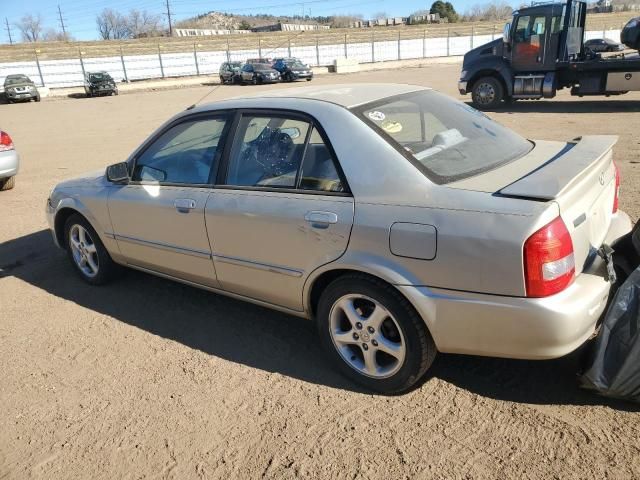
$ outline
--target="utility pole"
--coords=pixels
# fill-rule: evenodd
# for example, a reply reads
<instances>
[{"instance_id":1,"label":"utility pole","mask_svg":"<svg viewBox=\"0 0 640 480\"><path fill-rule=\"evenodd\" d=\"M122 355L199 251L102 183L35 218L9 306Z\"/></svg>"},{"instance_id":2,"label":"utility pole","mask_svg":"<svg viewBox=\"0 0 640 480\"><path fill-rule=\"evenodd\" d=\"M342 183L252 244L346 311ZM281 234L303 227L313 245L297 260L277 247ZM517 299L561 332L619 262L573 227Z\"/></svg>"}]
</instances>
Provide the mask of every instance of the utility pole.
<instances>
[{"instance_id":1,"label":"utility pole","mask_svg":"<svg viewBox=\"0 0 640 480\"><path fill-rule=\"evenodd\" d=\"M58 8L59 18L60 24L64 38L67 40L67 35L65 26L61 11L60 5L58 3Z\"/></svg>"},{"instance_id":2,"label":"utility pole","mask_svg":"<svg viewBox=\"0 0 640 480\"><path fill-rule=\"evenodd\" d=\"M6 28L8 35L10 44L13 45L12 35L11 34L11 30L7 17L5 17Z\"/></svg>"},{"instance_id":3,"label":"utility pole","mask_svg":"<svg viewBox=\"0 0 640 480\"><path fill-rule=\"evenodd\" d=\"M167 18L168 16L169 32L170 36L172 36L172 26L171 13L170 9L169 0L166 0Z\"/></svg>"}]
</instances>

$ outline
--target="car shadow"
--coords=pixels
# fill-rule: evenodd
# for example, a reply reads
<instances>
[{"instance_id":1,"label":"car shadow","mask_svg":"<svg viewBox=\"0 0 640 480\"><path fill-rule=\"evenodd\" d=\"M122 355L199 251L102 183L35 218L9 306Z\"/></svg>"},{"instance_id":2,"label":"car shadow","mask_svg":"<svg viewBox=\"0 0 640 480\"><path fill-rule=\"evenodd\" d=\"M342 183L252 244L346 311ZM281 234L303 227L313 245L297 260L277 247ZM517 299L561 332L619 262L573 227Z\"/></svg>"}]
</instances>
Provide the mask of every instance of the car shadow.
<instances>
[{"instance_id":1,"label":"car shadow","mask_svg":"<svg viewBox=\"0 0 640 480\"><path fill-rule=\"evenodd\" d=\"M153 334L218 357L268 372L275 372L308 382L361 393L365 392L333 370L322 351L312 322L140 272L129 270L119 279L105 286L91 287L77 277L64 252L54 247L49 230L43 230L0 244L0 278L12 276L49 293ZM576 374L580 362L578 353L552 361L521 361L457 355L440 355L424 382L438 378L479 395L505 401L542 404L606 404L613 408L640 411L640 406L604 398L578 388Z\"/></svg>"},{"instance_id":2,"label":"car shadow","mask_svg":"<svg viewBox=\"0 0 640 480\"><path fill-rule=\"evenodd\" d=\"M84 93L71 93L67 95L68 98L75 99L83 99L90 98Z\"/></svg>"},{"instance_id":3,"label":"car shadow","mask_svg":"<svg viewBox=\"0 0 640 480\"><path fill-rule=\"evenodd\" d=\"M521 100L508 104L504 104L498 108L489 111L499 113L602 113L633 112L640 112L640 100L625 100L623 95L618 98L609 100L557 100L553 99L545 100ZM466 102L469 106L473 106L472 102Z\"/></svg>"}]
</instances>

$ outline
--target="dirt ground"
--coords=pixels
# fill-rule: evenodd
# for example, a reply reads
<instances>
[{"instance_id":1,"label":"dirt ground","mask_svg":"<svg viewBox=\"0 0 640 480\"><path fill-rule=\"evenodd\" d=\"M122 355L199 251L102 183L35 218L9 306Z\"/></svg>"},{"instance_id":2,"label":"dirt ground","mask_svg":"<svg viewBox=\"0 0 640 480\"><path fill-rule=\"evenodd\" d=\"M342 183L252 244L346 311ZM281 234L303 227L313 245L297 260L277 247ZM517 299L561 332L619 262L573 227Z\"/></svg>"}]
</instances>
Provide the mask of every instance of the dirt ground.
<instances>
[{"instance_id":1,"label":"dirt ground","mask_svg":"<svg viewBox=\"0 0 640 480\"><path fill-rule=\"evenodd\" d=\"M180 478L507 478L640 479L640 409L632 404L607 400L577 389L578 354L543 363L440 354L425 384L409 394L389 398L363 392L330 369L309 322L133 271L109 287L88 287L77 278L63 253L53 247L43 213L48 192L58 181L120 161L166 118L200 99L211 86L165 91L146 91L99 99L53 98L34 104L0 105L0 125L12 135L23 159L15 190L0 193L0 478L90 478L95 479ZM490 115L529 138L570 139L582 134L620 134L615 154L623 175L621 206L636 220L640 214L640 93L609 99L574 99L563 92L555 101L519 102L510 110ZM400 81L428 85L457 97L458 64L317 78L316 83ZM220 87L207 98L213 100L249 92L289 87L279 85L259 87Z\"/></svg>"}]
</instances>

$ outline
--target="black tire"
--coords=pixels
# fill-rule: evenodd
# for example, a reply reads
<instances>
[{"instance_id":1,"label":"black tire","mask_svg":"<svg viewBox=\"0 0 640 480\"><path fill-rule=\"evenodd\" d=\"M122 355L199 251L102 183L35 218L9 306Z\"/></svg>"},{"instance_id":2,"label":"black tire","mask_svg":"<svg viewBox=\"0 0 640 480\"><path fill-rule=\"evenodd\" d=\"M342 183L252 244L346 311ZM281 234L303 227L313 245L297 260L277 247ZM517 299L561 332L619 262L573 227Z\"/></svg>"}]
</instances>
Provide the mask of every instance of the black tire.
<instances>
[{"instance_id":1,"label":"black tire","mask_svg":"<svg viewBox=\"0 0 640 480\"><path fill-rule=\"evenodd\" d=\"M41 100L41 98L39 94L35 97L35 102L40 102Z\"/></svg>"},{"instance_id":2,"label":"black tire","mask_svg":"<svg viewBox=\"0 0 640 480\"><path fill-rule=\"evenodd\" d=\"M224 85L225 83L226 85L226 82L223 76L221 76L219 77L220 81L220 84Z\"/></svg>"},{"instance_id":3,"label":"black tire","mask_svg":"<svg viewBox=\"0 0 640 480\"><path fill-rule=\"evenodd\" d=\"M333 363L342 374L370 390L388 394L395 394L407 391L418 384L434 361L437 351L432 338L423 320L403 295L395 288L375 278L361 274L349 274L336 279L325 289L320 298L317 311L317 326L322 345ZM333 306L343 296L352 294L365 296L383 305L396 321L404 338L406 351L403 363L393 375L383 378L373 378L361 373L347 363L335 347L330 331L330 317Z\"/></svg>"},{"instance_id":4,"label":"black tire","mask_svg":"<svg viewBox=\"0 0 640 480\"><path fill-rule=\"evenodd\" d=\"M306 81L310 81L313 79L311 78L307 78Z\"/></svg>"},{"instance_id":5,"label":"black tire","mask_svg":"<svg viewBox=\"0 0 640 480\"><path fill-rule=\"evenodd\" d=\"M258 83L258 80L257 76L254 75L252 80L252 84L255 85L259 84Z\"/></svg>"},{"instance_id":6,"label":"black tire","mask_svg":"<svg viewBox=\"0 0 640 480\"><path fill-rule=\"evenodd\" d=\"M113 96L114 94L115 96L119 95L119 91L118 90L114 90L113 92Z\"/></svg>"},{"instance_id":7,"label":"black tire","mask_svg":"<svg viewBox=\"0 0 640 480\"><path fill-rule=\"evenodd\" d=\"M93 94L91 92L87 92L89 93L86 93L86 97L89 98L93 97Z\"/></svg>"},{"instance_id":8,"label":"black tire","mask_svg":"<svg viewBox=\"0 0 640 480\"><path fill-rule=\"evenodd\" d=\"M504 89L501 82L494 77L482 77L475 82L472 88L472 100L475 108L482 110L489 110L497 108L501 103L504 97Z\"/></svg>"},{"instance_id":9,"label":"black tire","mask_svg":"<svg viewBox=\"0 0 640 480\"><path fill-rule=\"evenodd\" d=\"M15 186L15 175L13 176L8 178L2 179L0 179L0 191L6 191L14 188Z\"/></svg>"},{"instance_id":10,"label":"black tire","mask_svg":"<svg viewBox=\"0 0 640 480\"><path fill-rule=\"evenodd\" d=\"M107 283L115 277L120 271L121 267L114 262L107 251L96 232L87 220L79 214L72 214L65 223L64 232L65 247L70 261L74 269L83 280L92 285L102 285ZM70 230L76 225L82 226L88 232L95 247L98 260L98 273L94 276L89 276L84 272L80 268L76 263L70 242Z\"/></svg>"}]
</instances>

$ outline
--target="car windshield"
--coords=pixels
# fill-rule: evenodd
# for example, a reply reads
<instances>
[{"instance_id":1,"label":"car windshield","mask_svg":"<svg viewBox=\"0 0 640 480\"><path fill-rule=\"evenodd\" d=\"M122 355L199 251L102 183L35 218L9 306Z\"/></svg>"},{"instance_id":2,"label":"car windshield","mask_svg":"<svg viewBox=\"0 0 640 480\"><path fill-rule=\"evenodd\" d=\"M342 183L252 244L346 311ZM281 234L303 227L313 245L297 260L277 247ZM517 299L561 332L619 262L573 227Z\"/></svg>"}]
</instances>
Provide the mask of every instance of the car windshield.
<instances>
[{"instance_id":1,"label":"car windshield","mask_svg":"<svg viewBox=\"0 0 640 480\"><path fill-rule=\"evenodd\" d=\"M301 69L308 68L302 62L298 61L293 61L291 62L287 62L287 65L292 68L303 68Z\"/></svg>"},{"instance_id":2,"label":"car windshield","mask_svg":"<svg viewBox=\"0 0 640 480\"><path fill-rule=\"evenodd\" d=\"M270 70L272 69L271 65L265 64L254 64L254 69L257 70Z\"/></svg>"},{"instance_id":3,"label":"car windshield","mask_svg":"<svg viewBox=\"0 0 640 480\"><path fill-rule=\"evenodd\" d=\"M533 148L532 143L494 121L481 112L437 92L427 90L391 97L353 109L366 123L401 152L429 178L436 183L447 183L469 177L498 167L525 155Z\"/></svg>"},{"instance_id":4,"label":"car windshield","mask_svg":"<svg viewBox=\"0 0 640 480\"><path fill-rule=\"evenodd\" d=\"M32 83L29 77L22 75L24 76L20 76L8 77L5 80L5 86L9 86L14 85L26 83Z\"/></svg>"},{"instance_id":5,"label":"car windshield","mask_svg":"<svg viewBox=\"0 0 640 480\"><path fill-rule=\"evenodd\" d=\"M89 77L90 81L93 82L107 81L111 80L111 76L105 73L91 73Z\"/></svg>"}]
</instances>

